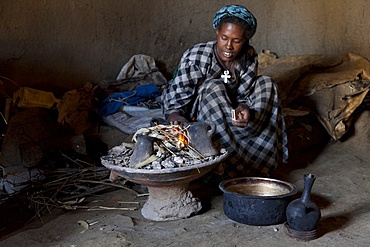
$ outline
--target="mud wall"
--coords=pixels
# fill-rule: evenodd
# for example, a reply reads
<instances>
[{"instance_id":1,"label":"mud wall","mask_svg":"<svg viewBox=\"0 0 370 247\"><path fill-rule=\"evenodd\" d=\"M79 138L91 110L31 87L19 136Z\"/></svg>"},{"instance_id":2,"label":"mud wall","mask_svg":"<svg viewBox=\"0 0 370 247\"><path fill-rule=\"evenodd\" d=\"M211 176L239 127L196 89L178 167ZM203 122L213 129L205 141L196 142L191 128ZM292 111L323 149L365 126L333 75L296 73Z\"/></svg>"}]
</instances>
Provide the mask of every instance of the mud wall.
<instances>
[{"instance_id":1,"label":"mud wall","mask_svg":"<svg viewBox=\"0 0 370 247\"><path fill-rule=\"evenodd\" d=\"M173 70L183 51L193 44L214 39L215 35L211 25L214 13L222 6L231 2L219 0L174 0L170 1L160 0L153 1L145 0L68 0L64 1L54 0L1 0L0 5L0 75L10 78L22 86L28 86L58 92L82 86L87 80L96 83L102 80L115 78L123 65L135 54L147 54L166 64L169 71ZM234 2L246 5L258 18L258 30L252 42L258 52L265 48L275 52L280 56L305 54L355 52L370 59L370 36L368 32L370 25L370 3L366 0L246 0Z\"/></svg>"}]
</instances>

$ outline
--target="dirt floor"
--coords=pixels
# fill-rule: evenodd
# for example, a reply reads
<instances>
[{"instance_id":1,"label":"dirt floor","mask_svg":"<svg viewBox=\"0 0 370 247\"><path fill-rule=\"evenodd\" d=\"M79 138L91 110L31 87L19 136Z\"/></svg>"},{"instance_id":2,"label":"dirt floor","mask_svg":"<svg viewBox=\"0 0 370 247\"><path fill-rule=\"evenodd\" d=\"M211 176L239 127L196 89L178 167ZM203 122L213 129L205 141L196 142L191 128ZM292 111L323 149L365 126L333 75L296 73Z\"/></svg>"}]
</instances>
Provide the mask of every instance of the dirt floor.
<instances>
[{"instance_id":1,"label":"dirt floor","mask_svg":"<svg viewBox=\"0 0 370 247\"><path fill-rule=\"evenodd\" d=\"M217 187L209 187L200 181L196 181L191 184L191 190L202 201L203 209L199 214L185 219L162 222L156 222L145 219L141 214L140 209L147 197L138 197L131 191L121 189L85 198L87 205L96 205L108 207L128 207L136 204L129 205L124 202L139 202L139 209L130 211L110 210L90 211L83 209L72 211L53 210L42 218L42 222L37 220L17 231L3 237L0 241L0 246L25 246L30 247L37 246L111 246L204 246L208 247L215 246L355 246L370 246L370 162L369 143L358 142L364 136L360 134L357 139L344 142L327 141L323 148L301 153L296 158L293 163L286 167L280 167L273 177L287 181L296 185L300 191L298 197L303 189L303 174L312 173L317 177L312 189L311 199L320 207L322 216L318 226L318 238L307 242L299 241L286 235L283 224L267 226L253 226L241 224L228 219L223 212L223 195ZM146 188L136 184L132 188L141 193L146 193ZM77 221L85 221L91 224L86 232Z\"/></svg>"}]
</instances>

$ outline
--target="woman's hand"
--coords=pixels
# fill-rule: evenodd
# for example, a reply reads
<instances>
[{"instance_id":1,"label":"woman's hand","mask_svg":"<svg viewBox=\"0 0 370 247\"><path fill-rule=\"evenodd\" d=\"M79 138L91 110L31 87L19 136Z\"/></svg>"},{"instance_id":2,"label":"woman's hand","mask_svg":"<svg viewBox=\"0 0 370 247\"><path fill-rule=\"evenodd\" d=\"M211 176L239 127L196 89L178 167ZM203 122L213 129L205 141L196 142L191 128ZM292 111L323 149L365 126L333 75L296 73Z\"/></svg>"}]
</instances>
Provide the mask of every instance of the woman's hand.
<instances>
[{"instance_id":1,"label":"woman's hand","mask_svg":"<svg viewBox=\"0 0 370 247\"><path fill-rule=\"evenodd\" d=\"M179 125L183 127L185 127L188 123L189 122L186 118L182 116L177 112L174 112L170 114L167 119L170 123L171 124L175 125Z\"/></svg>"},{"instance_id":2,"label":"woman's hand","mask_svg":"<svg viewBox=\"0 0 370 247\"><path fill-rule=\"evenodd\" d=\"M236 120L233 120L232 123L234 126L241 127L246 127L248 124L250 116L250 113L248 107L244 104L239 104L237 108L235 110Z\"/></svg>"}]
</instances>

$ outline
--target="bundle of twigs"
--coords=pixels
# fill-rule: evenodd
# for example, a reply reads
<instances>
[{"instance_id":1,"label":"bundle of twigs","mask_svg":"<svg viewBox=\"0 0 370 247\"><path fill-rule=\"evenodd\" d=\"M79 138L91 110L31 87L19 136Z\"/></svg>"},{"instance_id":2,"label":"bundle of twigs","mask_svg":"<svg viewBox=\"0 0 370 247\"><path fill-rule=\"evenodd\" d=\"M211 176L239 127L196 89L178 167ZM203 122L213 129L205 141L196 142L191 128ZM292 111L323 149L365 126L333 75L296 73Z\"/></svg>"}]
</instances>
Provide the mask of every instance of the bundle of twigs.
<instances>
[{"instance_id":1,"label":"bundle of twigs","mask_svg":"<svg viewBox=\"0 0 370 247\"><path fill-rule=\"evenodd\" d=\"M112 208L104 206L94 206L84 205L84 198L90 196L118 189L125 189L136 195L140 195L137 192L129 188L126 184L126 180L120 179L113 183L109 181L109 175L110 171L104 167L89 167L85 168L63 168L43 171L45 179L41 181L30 181L28 186L13 194L5 196L1 199L4 202L12 197L12 203L21 200L24 204L27 200L28 207L34 210L35 214L28 222L38 218L42 221L42 216L51 212L52 209L56 208L70 210L82 209L95 210L110 210L114 209L121 210L133 210L137 209L137 204L135 207L117 208Z\"/></svg>"}]
</instances>

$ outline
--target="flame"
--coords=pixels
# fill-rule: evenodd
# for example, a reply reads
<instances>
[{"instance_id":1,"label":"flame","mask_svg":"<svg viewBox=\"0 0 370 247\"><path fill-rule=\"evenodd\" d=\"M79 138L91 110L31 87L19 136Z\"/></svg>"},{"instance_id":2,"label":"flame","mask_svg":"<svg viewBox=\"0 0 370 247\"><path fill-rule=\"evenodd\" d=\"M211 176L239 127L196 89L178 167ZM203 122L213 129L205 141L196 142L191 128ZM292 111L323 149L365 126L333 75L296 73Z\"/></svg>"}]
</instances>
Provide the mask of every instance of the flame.
<instances>
[{"instance_id":1,"label":"flame","mask_svg":"<svg viewBox=\"0 0 370 247\"><path fill-rule=\"evenodd\" d=\"M181 133L179 133L178 136L178 148L180 148L180 149L186 146L187 144L188 146L188 141L186 137Z\"/></svg>"}]
</instances>

